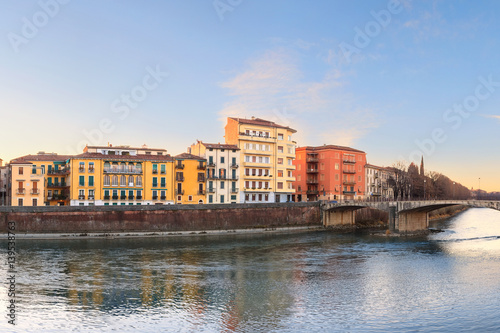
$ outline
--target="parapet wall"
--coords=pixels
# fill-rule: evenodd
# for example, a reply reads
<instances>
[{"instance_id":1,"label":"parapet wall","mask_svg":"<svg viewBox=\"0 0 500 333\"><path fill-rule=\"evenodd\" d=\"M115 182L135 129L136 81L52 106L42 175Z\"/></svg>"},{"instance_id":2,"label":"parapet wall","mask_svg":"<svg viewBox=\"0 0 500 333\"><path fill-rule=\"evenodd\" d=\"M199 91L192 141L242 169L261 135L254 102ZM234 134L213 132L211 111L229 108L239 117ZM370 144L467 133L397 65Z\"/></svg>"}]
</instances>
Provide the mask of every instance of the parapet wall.
<instances>
[{"instance_id":1,"label":"parapet wall","mask_svg":"<svg viewBox=\"0 0 500 333\"><path fill-rule=\"evenodd\" d=\"M307 203L244 204L188 205L141 206L81 206L49 207L14 207L0 208L0 233L7 233L8 222L14 222L16 234L59 233L103 233L126 232L165 232L244 229L262 227L322 226L320 206L318 202Z\"/></svg>"}]
</instances>

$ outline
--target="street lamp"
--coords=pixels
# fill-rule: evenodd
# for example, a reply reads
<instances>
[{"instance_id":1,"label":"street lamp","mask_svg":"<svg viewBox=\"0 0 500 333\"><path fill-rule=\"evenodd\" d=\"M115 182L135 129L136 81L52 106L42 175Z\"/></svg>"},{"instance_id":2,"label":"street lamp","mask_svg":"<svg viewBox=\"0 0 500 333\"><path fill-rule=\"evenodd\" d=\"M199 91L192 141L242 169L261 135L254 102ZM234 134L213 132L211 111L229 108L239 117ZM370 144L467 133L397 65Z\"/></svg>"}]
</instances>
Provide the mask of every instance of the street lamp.
<instances>
[{"instance_id":1,"label":"street lamp","mask_svg":"<svg viewBox=\"0 0 500 333\"><path fill-rule=\"evenodd\" d=\"M425 192L426 188L426 179L424 179L424 201L426 198Z\"/></svg>"}]
</instances>

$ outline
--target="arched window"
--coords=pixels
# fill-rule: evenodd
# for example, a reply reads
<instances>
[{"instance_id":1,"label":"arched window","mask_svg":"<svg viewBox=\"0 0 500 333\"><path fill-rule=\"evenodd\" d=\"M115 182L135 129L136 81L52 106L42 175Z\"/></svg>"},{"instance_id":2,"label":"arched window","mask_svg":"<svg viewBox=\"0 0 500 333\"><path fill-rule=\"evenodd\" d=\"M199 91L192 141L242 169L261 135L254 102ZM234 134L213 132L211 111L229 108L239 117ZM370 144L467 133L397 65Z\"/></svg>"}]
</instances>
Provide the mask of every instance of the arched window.
<instances>
[{"instance_id":1,"label":"arched window","mask_svg":"<svg viewBox=\"0 0 500 333\"><path fill-rule=\"evenodd\" d=\"M199 204L203 204L204 203L203 200L200 199L198 203Z\"/></svg>"},{"instance_id":2,"label":"arched window","mask_svg":"<svg viewBox=\"0 0 500 333\"><path fill-rule=\"evenodd\" d=\"M135 166L135 171L138 173L142 173L142 165L141 163L137 163Z\"/></svg>"},{"instance_id":3,"label":"arched window","mask_svg":"<svg viewBox=\"0 0 500 333\"><path fill-rule=\"evenodd\" d=\"M118 186L118 178L115 174L113 177L112 175L112 186Z\"/></svg>"},{"instance_id":4,"label":"arched window","mask_svg":"<svg viewBox=\"0 0 500 333\"><path fill-rule=\"evenodd\" d=\"M134 186L134 178L133 176L129 176L129 182L128 180L129 185L127 186Z\"/></svg>"},{"instance_id":5,"label":"arched window","mask_svg":"<svg viewBox=\"0 0 500 333\"><path fill-rule=\"evenodd\" d=\"M134 170L134 165L131 161L128 165L128 172L133 172Z\"/></svg>"},{"instance_id":6,"label":"arched window","mask_svg":"<svg viewBox=\"0 0 500 333\"><path fill-rule=\"evenodd\" d=\"M111 171L114 172L118 172L119 168L118 164L117 162L113 162L112 165Z\"/></svg>"},{"instance_id":7,"label":"arched window","mask_svg":"<svg viewBox=\"0 0 500 333\"><path fill-rule=\"evenodd\" d=\"M110 164L109 162L105 162L104 165L104 172L109 172L110 170Z\"/></svg>"},{"instance_id":8,"label":"arched window","mask_svg":"<svg viewBox=\"0 0 500 333\"><path fill-rule=\"evenodd\" d=\"M121 172L125 172L126 170L126 163L124 162L123 161L120 165L120 170Z\"/></svg>"},{"instance_id":9,"label":"arched window","mask_svg":"<svg viewBox=\"0 0 500 333\"><path fill-rule=\"evenodd\" d=\"M126 180L126 176L124 175L123 174L120 178L120 186L125 186L127 185Z\"/></svg>"},{"instance_id":10,"label":"arched window","mask_svg":"<svg viewBox=\"0 0 500 333\"><path fill-rule=\"evenodd\" d=\"M109 186L110 184L110 176L108 175L104 175L103 181L104 185L105 186Z\"/></svg>"},{"instance_id":11,"label":"arched window","mask_svg":"<svg viewBox=\"0 0 500 333\"><path fill-rule=\"evenodd\" d=\"M136 186L142 186L142 176L137 176L136 181Z\"/></svg>"}]
</instances>

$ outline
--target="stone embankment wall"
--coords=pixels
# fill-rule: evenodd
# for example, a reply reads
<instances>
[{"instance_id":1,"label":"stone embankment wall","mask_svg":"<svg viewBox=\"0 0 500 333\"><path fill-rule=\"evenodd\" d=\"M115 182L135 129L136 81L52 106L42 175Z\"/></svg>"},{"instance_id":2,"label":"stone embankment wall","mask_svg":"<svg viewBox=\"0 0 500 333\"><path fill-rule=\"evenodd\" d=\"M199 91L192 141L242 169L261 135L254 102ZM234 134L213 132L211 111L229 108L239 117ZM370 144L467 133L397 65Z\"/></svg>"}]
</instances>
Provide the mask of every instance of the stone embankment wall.
<instances>
[{"instance_id":1,"label":"stone embankment wall","mask_svg":"<svg viewBox=\"0 0 500 333\"><path fill-rule=\"evenodd\" d=\"M0 208L0 233L7 233L8 222L15 222L15 232L28 234L47 233L107 233L130 232L165 232L244 229L253 228L271 228L301 226L322 226L321 211L318 202L306 203L247 204L215 205L176 205L154 206L116 206L40 207L16 207Z\"/></svg>"}]
</instances>

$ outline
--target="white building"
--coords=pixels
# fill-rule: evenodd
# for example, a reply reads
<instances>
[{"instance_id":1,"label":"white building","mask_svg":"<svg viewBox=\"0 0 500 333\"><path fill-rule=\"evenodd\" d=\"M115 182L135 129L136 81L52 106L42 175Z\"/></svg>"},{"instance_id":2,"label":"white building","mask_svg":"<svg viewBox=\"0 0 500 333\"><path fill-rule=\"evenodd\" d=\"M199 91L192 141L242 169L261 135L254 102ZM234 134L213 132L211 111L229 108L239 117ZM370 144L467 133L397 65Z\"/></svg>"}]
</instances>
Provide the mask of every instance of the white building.
<instances>
[{"instance_id":1,"label":"white building","mask_svg":"<svg viewBox=\"0 0 500 333\"><path fill-rule=\"evenodd\" d=\"M367 164L365 167L366 189L365 187L366 198L370 200L385 200L393 198L393 189L389 185L389 180L391 173L391 171L384 167L374 166L376 165Z\"/></svg>"}]
</instances>

